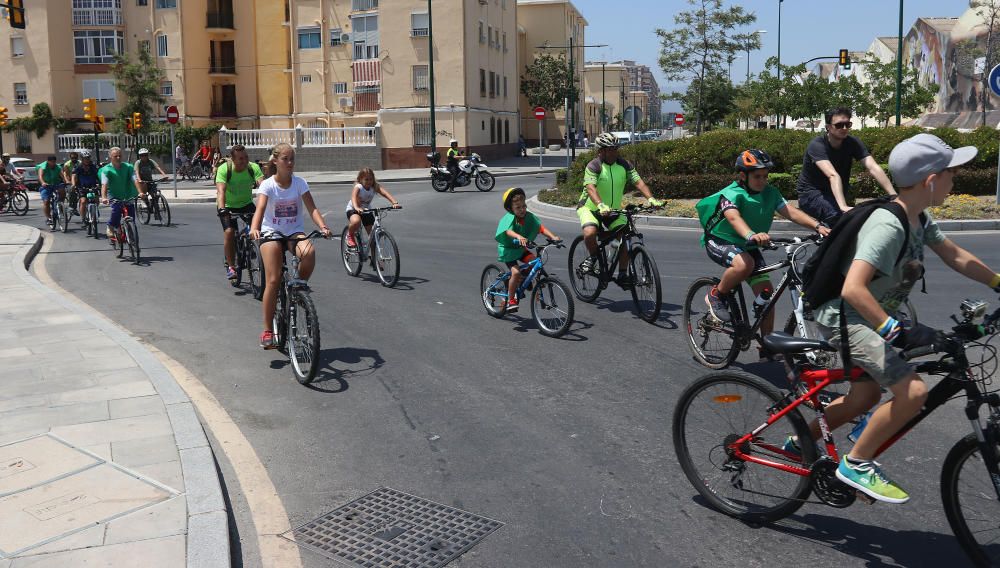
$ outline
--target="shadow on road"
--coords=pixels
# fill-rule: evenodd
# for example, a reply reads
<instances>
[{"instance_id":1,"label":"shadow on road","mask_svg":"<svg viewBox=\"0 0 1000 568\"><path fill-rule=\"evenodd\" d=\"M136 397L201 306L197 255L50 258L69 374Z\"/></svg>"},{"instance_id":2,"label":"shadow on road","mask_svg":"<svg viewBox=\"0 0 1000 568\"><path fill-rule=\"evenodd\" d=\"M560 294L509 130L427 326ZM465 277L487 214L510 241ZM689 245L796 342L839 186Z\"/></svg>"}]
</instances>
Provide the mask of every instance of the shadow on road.
<instances>
[{"instance_id":1,"label":"shadow on road","mask_svg":"<svg viewBox=\"0 0 1000 568\"><path fill-rule=\"evenodd\" d=\"M589 341L588 337L579 334L579 332L593 327L592 323L575 320L568 331L560 337L551 339L575 342ZM528 332L539 332L538 328L530 314L529 315L518 317L511 317L511 321L517 324L512 330L523 333Z\"/></svg>"},{"instance_id":2,"label":"shadow on road","mask_svg":"<svg viewBox=\"0 0 1000 568\"><path fill-rule=\"evenodd\" d=\"M430 280L424 278L411 276L400 276L397 281L397 283L390 289L405 291L414 291L414 285L421 285L430 282ZM358 276L365 282L377 283L380 284L381 282L376 274L368 273L363 273Z\"/></svg>"},{"instance_id":3,"label":"shadow on road","mask_svg":"<svg viewBox=\"0 0 1000 568\"><path fill-rule=\"evenodd\" d=\"M347 391L350 385L346 379L370 375L384 365L385 361L377 350L352 347L341 347L337 348L325 349L320 352L320 368L314 381L306 387L316 391L333 394ZM324 384L332 381L336 386Z\"/></svg>"},{"instance_id":4,"label":"shadow on road","mask_svg":"<svg viewBox=\"0 0 1000 568\"><path fill-rule=\"evenodd\" d=\"M604 297L600 297L591 304L595 306L599 309L607 310L613 313L630 313L634 315L635 304L631 299L625 300L612 300ZM679 305L661 302L661 310L657 321L650 324L662 329L671 330L677 329L678 326L674 319L681 308Z\"/></svg>"},{"instance_id":5,"label":"shadow on road","mask_svg":"<svg viewBox=\"0 0 1000 568\"><path fill-rule=\"evenodd\" d=\"M173 262L175 257L169 256L140 256L140 266L149 266L153 263L162 262Z\"/></svg>"}]
</instances>

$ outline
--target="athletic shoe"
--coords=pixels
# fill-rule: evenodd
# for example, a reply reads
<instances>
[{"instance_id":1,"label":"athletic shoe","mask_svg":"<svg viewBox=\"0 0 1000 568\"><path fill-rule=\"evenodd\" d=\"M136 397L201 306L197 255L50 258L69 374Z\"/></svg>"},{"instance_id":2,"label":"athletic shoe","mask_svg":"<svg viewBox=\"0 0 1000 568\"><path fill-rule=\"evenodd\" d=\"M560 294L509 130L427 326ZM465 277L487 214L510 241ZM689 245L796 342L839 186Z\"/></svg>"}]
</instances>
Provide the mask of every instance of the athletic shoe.
<instances>
[{"instance_id":1,"label":"athletic shoe","mask_svg":"<svg viewBox=\"0 0 1000 568\"><path fill-rule=\"evenodd\" d=\"M790 455L790 457L793 457L801 461L802 455L801 447L798 444L794 436L788 436L782 448L783 451Z\"/></svg>"},{"instance_id":2,"label":"athletic shoe","mask_svg":"<svg viewBox=\"0 0 1000 568\"><path fill-rule=\"evenodd\" d=\"M348 233L346 239L347 246L349 251L353 252L357 251L357 244L353 234Z\"/></svg>"},{"instance_id":3,"label":"athletic shoe","mask_svg":"<svg viewBox=\"0 0 1000 568\"><path fill-rule=\"evenodd\" d=\"M260 347L266 350L276 349L277 347L276 339L274 333L271 331L264 331L260 337Z\"/></svg>"},{"instance_id":4,"label":"athletic shoe","mask_svg":"<svg viewBox=\"0 0 1000 568\"><path fill-rule=\"evenodd\" d=\"M846 484L866 494L876 500L897 504L906 503L909 499L909 495L900 487L886 476L876 461L865 461L859 464L850 462L845 454L836 472L837 478Z\"/></svg>"},{"instance_id":5,"label":"athletic shoe","mask_svg":"<svg viewBox=\"0 0 1000 568\"><path fill-rule=\"evenodd\" d=\"M597 274L599 270L599 264L598 260L596 256L589 256L580 264L579 268L581 272L585 274L588 273Z\"/></svg>"},{"instance_id":6,"label":"athletic shoe","mask_svg":"<svg viewBox=\"0 0 1000 568\"><path fill-rule=\"evenodd\" d=\"M516 298L511 298L507 303L506 312L508 314L517 312L519 308L519 300Z\"/></svg>"},{"instance_id":7,"label":"athletic shoe","mask_svg":"<svg viewBox=\"0 0 1000 568\"><path fill-rule=\"evenodd\" d=\"M731 321L731 315L725 299L720 294L717 287L713 286L709 292L705 297L705 301L713 317L723 322L727 322Z\"/></svg>"},{"instance_id":8,"label":"athletic shoe","mask_svg":"<svg viewBox=\"0 0 1000 568\"><path fill-rule=\"evenodd\" d=\"M237 277L237 273L232 266L227 266L226 269L227 274L227 278L230 280L235 280Z\"/></svg>"},{"instance_id":9,"label":"athletic shoe","mask_svg":"<svg viewBox=\"0 0 1000 568\"><path fill-rule=\"evenodd\" d=\"M113 245L116 239L114 231L109 227L106 230L106 235Z\"/></svg>"}]
</instances>

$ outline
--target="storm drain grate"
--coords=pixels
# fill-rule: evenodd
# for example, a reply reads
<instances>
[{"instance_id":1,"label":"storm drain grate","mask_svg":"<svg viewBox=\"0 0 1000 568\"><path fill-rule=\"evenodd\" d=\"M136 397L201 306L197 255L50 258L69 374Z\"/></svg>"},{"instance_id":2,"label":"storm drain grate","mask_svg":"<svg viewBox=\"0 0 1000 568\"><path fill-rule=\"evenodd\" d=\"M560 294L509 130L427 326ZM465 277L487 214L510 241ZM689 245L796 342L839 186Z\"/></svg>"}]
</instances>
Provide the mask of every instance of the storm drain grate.
<instances>
[{"instance_id":1,"label":"storm drain grate","mask_svg":"<svg viewBox=\"0 0 1000 568\"><path fill-rule=\"evenodd\" d=\"M313 550L327 557L353 566L371 568L386 566L420 568L435 568L444 566L470 549L491 533L504 525L501 522L411 495L384 486L291 531L291 537L297 544Z\"/></svg>"}]
</instances>

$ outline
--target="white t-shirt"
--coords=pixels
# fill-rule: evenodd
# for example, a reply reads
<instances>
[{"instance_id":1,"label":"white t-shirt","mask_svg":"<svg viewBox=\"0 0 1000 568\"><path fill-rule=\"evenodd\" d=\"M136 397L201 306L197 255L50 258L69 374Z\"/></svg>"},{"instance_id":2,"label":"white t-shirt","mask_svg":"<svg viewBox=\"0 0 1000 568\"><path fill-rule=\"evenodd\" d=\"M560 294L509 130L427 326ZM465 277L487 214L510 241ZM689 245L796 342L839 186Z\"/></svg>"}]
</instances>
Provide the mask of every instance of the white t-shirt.
<instances>
[{"instance_id":1,"label":"white t-shirt","mask_svg":"<svg viewBox=\"0 0 1000 568\"><path fill-rule=\"evenodd\" d=\"M310 191L307 182L301 178L293 175L290 187L286 189L281 187L276 180L276 175L264 180L259 189L258 195L264 195L268 198L261 229L263 233L276 232L286 236L290 236L296 233L305 233L304 220L306 216L305 207L302 200L302 196Z\"/></svg>"},{"instance_id":2,"label":"white t-shirt","mask_svg":"<svg viewBox=\"0 0 1000 568\"><path fill-rule=\"evenodd\" d=\"M359 198L358 200L362 210L369 209L376 194L374 187L370 189L365 187L361 184L356 184L355 186L359 191ZM349 199L347 204L346 211L351 211L355 210L353 199Z\"/></svg>"}]
</instances>

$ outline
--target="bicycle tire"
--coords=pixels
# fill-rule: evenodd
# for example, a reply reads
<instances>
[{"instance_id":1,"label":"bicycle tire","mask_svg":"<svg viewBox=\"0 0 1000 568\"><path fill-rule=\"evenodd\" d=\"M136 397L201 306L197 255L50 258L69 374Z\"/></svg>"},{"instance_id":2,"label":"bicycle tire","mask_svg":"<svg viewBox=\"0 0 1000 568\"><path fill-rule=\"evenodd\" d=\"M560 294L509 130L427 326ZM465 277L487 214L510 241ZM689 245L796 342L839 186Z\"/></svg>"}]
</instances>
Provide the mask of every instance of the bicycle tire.
<instances>
[{"instance_id":1,"label":"bicycle tire","mask_svg":"<svg viewBox=\"0 0 1000 568\"><path fill-rule=\"evenodd\" d=\"M276 298L275 311L272 320L272 326L275 337L275 342L279 351L286 354L286 342L287 338L286 329L285 311L286 291L284 281L279 283L279 290Z\"/></svg>"},{"instance_id":2,"label":"bicycle tire","mask_svg":"<svg viewBox=\"0 0 1000 568\"><path fill-rule=\"evenodd\" d=\"M565 334L569 329L573 322L575 307L572 294L566 285L556 278L545 276L535 282L531 295L531 310L532 316L542 335L557 338ZM544 317L543 309L552 312L552 317Z\"/></svg>"},{"instance_id":3,"label":"bicycle tire","mask_svg":"<svg viewBox=\"0 0 1000 568\"><path fill-rule=\"evenodd\" d=\"M574 294L579 300L588 303L593 303L599 296L603 288L602 280L599 275L589 272L584 273L580 268L581 263L590 256L588 252L582 235L578 235L570 246L568 257L569 280Z\"/></svg>"},{"instance_id":4,"label":"bicycle tire","mask_svg":"<svg viewBox=\"0 0 1000 568\"><path fill-rule=\"evenodd\" d=\"M169 227L171 224L171 215L170 208L166 199L162 193L158 193L157 200L160 216L160 220L161 226Z\"/></svg>"},{"instance_id":5,"label":"bicycle tire","mask_svg":"<svg viewBox=\"0 0 1000 568\"><path fill-rule=\"evenodd\" d=\"M341 256L345 269L350 276L356 277L360 274L362 263L360 249L360 241L357 234L355 240L356 246L354 251L349 250L347 241L348 227L344 227L342 231L340 244L341 250Z\"/></svg>"},{"instance_id":6,"label":"bicycle tire","mask_svg":"<svg viewBox=\"0 0 1000 568\"><path fill-rule=\"evenodd\" d=\"M290 296L289 310L290 319L288 331L288 353L297 381L302 384L309 384L314 380L319 366L320 342L320 332L317 313L314 305L308 293L302 290L292 290ZM306 329L303 335L302 331L303 325Z\"/></svg>"},{"instance_id":7,"label":"bicycle tire","mask_svg":"<svg viewBox=\"0 0 1000 568\"><path fill-rule=\"evenodd\" d=\"M64 233L68 232L70 217L71 215L69 211L68 203L66 200L62 200L59 202L60 214L59 212L60 222L60 227L62 232Z\"/></svg>"},{"instance_id":8,"label":"bicycle tire","mask_svg":"<svg viewBox=\"0 0 1000 568\"><path fill-rule=\"evenodd\" d=\"M29 203L27 195L19 191L13 193L10 197L9 206L16 216L24 216L28 211Z\"/></svg>"},{"instance_id":9,"label":"bicycle tire","mask_svg":"<svg viewBox=\"0 0 1000 568\"><path fill-rule=\"evenodd\" d=\"M127 218L122 220L122 226L124 230L126 239L134 264L138 265L140 262L140 255L141 253L139 244L137 228L131 218Z\"/></svg>"},{"instance_id":10,"label":"bicycle tire","mask_svg":"<svg viewBox=\"0 0 1000 568\"><path fill-rule=\"evenodd\" d=\"M125 244L125 240L120 226L118 230L112 230L116 237L116 242L112 243L113 250L117 248L117 257L122 258L124 254Z\"/></svg>"},{"instance_id":11,"label":"bicycle tire","mask_svg":"<svg viewBox=\"0 0 1000 568\"><path fill-rule=\"evenodd\" d=\"M482 192L490 192L495 186L495 177L488 172L484 171L478 173L475 180L475 184L478 190Z\"/></svg>"},{"instance_id":12,"label":"bicycle tire","mask_svg":"<svg viewBox=\"0 0 1000 568\"><path fill-rule=\"evenodd\" d=\"M90 222L91 228L93 232L92 234L95 239L100 239L98 205L92 203L88 205L88 212L90 216Z\"/></svg>"},{"instance_id":13,"label":"bicycle tire","mask_svg":"<svg viewBox=\"0 0 1000 568\"><path fill-rule=\"evenodd\" d=\"M374 245L372 253L372 260L377 275L383 286L388 287L393 287L398 281L400 269L400 263L398 247L393 237L387 231L381 230L376 233L375 237L372 241ZM385 251L389 251L388 256Z\"/></svg>"},{"instance_id":14,"label":"bicycle tire","mask_svg":"<svg viewBox=\"0 0 1000 568\"><path fill-rule=\"evenodd\" d=\"M51 199L49 200L50 208L50 213L49 226L51 230L55 231L59 225L59 204Z\"/></svg>"},{"instance_id":15,"label":"bicycle tire","mask_svg":"<svg viewBox=\"0 0 1000 568\"><path fill-rule=\"evenodd\" d=\"M231 285L236 288L240 287L243 281L243 274L247 264L246 244L243 235L236 235L235 242L235 258L236 264L234 267L236 274L236 278L230 281Z\"/></svg>"},{"instance_id":16,"label":"bicycle tire","mask_svg":"<svg viewBox=\"0 0 1000 568\"><path fill-rule=\"evenodd\" d=\"M740 347L732 322L723 323L713 318L704 303L704 297L718 282L716 278L702 277L694 281L687 292L683 309L683 326L687 333L689 347L695 359L701 364L712 369L721 369L729 366L739 353ZM705 350L713 336L717 338L711 350Z\"/></svg>"},{"instance_id":17,"label":"bicycle tire","mask_svg":"<svg viewBox=\"0 0 1000 568\"><path fill-rule=\"evenodd\" d=\"M483 270L481 274L480 285L480 297L483 305L489 315L496 318L502 318L506 312L507 286L507 279L500 279L507 271L498 264L489 264Z\"/></svg>"},{"instance_id":18,"label":"bicycle tire","mask_svg":"<svg viewBox=\"0 0 1000 568\"><path fill-rule=\"evenodd\" d=\"M661 281L656 264L643 245L634 244L630 252L629 275L634 280L630 291L632 296L637 315L643 320L650 323L657 321L662 307L662 292ZM647 292L641 298L640 292Z\"/></svg>"},{"instance_id":19,"label":"bicycle tire","mask_svg":"<svg viewBox=\"0 0 1000 568\"><path fill-rule=\"evenodd\" d=\"M148 225L152 217L152 207L145 202L142 198L136 200L136 217L142 220L142 224ZM147 198L148 200L148 193Z\"/></svg>"},{"instance_id":20,"label":"bicycle tire","mask_svg":"<svg viewBox=\"0 0 1000 568\"><path fill-rule=\"evenodd\" d=\"M741 371L727 370L705 375L686 388L676 405L673 418L673 441L678 461L691 484L713 508L733 517L752 522L772 522L790 515L802 506L812 490L811 478L742 460L730 454L725 445L752 431L764 422L767 412L783 399L782 392L756 376ZM802 457L797 461L774 450L783 446L789 429L801 440L811 440L808 426L798 410L794 409L759 433L741 449L744 453L753 454L786 464L800 466L813 463L817 456L815 443L801 443ZM772 498L774 503L760 503L765 498ZM775 432L769 439L764 436L767 432Z\"/></svg>"},{"instance_id":21,"label":"bicycle tire","mask_svg":"<svg viewBox=\"0 0 1000 568\"><path fill-rule=\"evenodd\" d=\"M262 299L265 287L264 268L257 247L252 241L248 241L248 247L244 250L247 257L247 262L248 279L253 297L258 301Z\"/></svg>"},{"instance_id":22,"label":"bicycle tire","mask_svg":"<svg viewBox=\"0 0 1000 568\"><path fill-rule=\"evenodd\" d=\"M1000 566L1000 525L997 521L1000 516L1000 503L997 499L996 491L991 481L975 434L969 434L956 443L949 452L942 467L941 480L942 501L948 522L960 545L974 565L983 567ZM991 438L995 445L1000 433L994 431ZM994 450L1000 455L1000 443ZM967 470L970 475L963 475Z\"/></svg>"}]
</instances>

